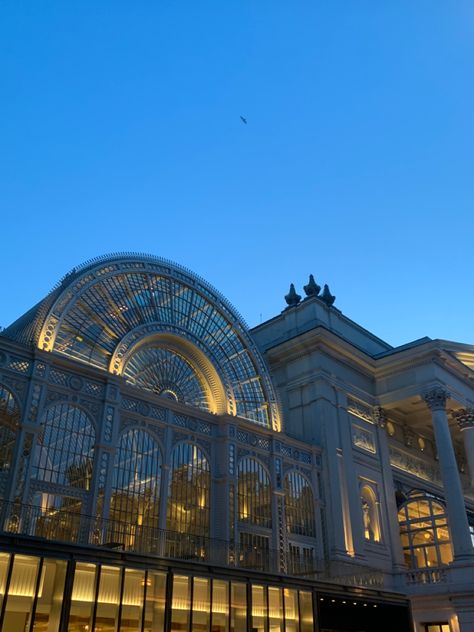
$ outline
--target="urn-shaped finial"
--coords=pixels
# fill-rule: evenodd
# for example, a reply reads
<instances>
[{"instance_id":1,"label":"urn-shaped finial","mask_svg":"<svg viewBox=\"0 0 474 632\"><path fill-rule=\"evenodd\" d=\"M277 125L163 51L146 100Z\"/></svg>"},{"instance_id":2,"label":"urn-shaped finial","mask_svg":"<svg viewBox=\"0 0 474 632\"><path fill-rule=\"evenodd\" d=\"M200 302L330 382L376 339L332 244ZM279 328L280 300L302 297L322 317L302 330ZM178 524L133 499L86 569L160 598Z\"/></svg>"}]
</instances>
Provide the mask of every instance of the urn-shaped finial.
<instances>
[{"instance_id":1,"label":"urn-shaped finial","mask_svg":"<svg viewBox=\"0 0 474 632\"><path fill-rule=\"evenodd\" d=\"M320 298L329 306L332 306L335 301L336 297L330 293L330 292L329 288L327 284L325 284L324 287L322 294Z\"/></svg>"},{"instance_id":2,"label":"urn-shaped finial","mask_svg":"<svg viewBox=\"0 0 474 632\"><path fill-rule=\"evenodd\" d=\"M291 283L290 286L289 293L285 296L285 300L289 307L291 307L295 306L300 302L301 298L302 297L298 294L297 294L293 283Z\"/></svg>"},{"instance_id":3,"label":"urn-shaped finial","mask_svg":"<svg viewBox=\"0 0 474 632\"><path fill-rule=\"evenodd\" d=\"M308 284L303 287L304 291L307 297L317 296L322 288L315 282L314 276L310 273Z\"/></svg>"}]
</instances>

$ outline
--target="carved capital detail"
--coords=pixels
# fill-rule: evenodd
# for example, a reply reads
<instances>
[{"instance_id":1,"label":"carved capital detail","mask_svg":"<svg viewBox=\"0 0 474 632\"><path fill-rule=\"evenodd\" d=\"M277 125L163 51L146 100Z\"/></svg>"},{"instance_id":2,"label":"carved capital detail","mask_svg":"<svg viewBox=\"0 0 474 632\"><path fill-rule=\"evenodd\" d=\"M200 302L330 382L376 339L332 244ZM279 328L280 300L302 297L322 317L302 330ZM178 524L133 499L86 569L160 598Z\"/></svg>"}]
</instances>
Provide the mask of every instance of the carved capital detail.
<instances>
[{"instance_id":1,"label":"carved capital detail","mask_svg":"<svg viewBox=\"0 0 474 632\"><path fill-rule=\"evenodd\" d=\"M446 406L446 400L450 397L450 393L445 389L441 387L437 387L423 394L423 398L426 403L431 410L445 410Z\"/></svg>"},{"instance_id":2,"label":"carved capital detail","mask_svg":"<svg viewBox=\"0 0 474 632\"><path fill-rule=\"evenodd\" d=\"M470 408L466 408L464 409L460 409L452 412L453 419L455 419L458 423L460 430L466 430L464 429L474 428L474 409Z\"/></svg>"},{"instance_id":3,"label":"carved capital detail","mask_svg":"<svg viewBox=\"0 0 474 632\"><path fill-rule=\"evenodd\" d=\"M387 415L385 411L382 407L378 406L376 406L373 410L373 417L374 423L380 427L381 429L385 428L387 420Z\"/></svg>"}]
</instances>

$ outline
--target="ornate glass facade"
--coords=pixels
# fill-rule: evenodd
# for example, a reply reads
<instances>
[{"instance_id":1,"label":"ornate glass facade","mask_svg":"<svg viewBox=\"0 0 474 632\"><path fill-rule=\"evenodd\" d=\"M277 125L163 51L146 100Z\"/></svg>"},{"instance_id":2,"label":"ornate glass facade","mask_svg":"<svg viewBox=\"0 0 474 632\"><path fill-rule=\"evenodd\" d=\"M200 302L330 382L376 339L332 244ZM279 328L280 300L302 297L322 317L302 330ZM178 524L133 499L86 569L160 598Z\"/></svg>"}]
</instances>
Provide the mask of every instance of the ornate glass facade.
<instances>
[{"instance_id":1,"label":"ornate glass facade","mask_svg":"<svg viewBox=\"0 0 474 632\"><path fill-rule=\"evenodd\" d=\"M19 427L20 419L20 409L11 391L0 383L0 476L8 473L11 467L15 442Z\"/></svg>"},{"instance_id":2,"label":"ornate glass facade","mask_svg":"<svg viewBox=\"0 0 474 632\"><path fill-rule=\"evenodd\" d=\"M241 523L270 528L272 523L271 492L271 484L269 474L262 464L252 457L245 457L240 460L238 467L238 492L237 496L238 506L238 518Z\"/></svg>"}]
</instances>

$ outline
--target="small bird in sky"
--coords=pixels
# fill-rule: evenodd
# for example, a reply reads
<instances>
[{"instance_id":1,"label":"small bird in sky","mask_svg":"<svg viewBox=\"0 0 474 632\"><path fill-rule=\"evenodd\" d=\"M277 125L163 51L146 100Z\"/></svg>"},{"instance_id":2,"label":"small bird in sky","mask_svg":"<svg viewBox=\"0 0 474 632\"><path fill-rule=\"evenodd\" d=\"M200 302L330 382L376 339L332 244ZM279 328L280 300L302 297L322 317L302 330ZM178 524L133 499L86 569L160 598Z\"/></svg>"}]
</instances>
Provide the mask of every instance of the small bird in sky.
<instances>
[{"instance_id":1,"label":"small bird in sky","mask_svg":"<svg viewBox=\"0 0 474 632\"><path fill-rule=\"evenodd\" d=\"M241 114L240 117L241 121L245 124L247 124L247 122L246 118L244 118Z\"/></svg>"}]
</instances>

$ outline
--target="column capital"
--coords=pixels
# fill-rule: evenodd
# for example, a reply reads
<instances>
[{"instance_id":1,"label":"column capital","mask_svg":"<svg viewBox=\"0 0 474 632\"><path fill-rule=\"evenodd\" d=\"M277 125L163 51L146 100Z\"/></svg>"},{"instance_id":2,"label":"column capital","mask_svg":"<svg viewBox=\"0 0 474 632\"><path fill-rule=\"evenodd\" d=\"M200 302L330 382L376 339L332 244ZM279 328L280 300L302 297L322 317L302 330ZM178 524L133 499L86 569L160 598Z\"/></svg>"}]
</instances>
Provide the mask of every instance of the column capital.
<instances>
[{"instance_id":1,"label":"column capital","mask_svg":"<svg viewBox=\"0 0 474 632\"><path fill-rule=\"evenodd\" d=\"M373 410L373 420L375 424L376 425L378 425L381 429L385 428L387 420L387 416L386 412L383 408L379 406L375 406Z\"/></svg>"},{"instance_id":2,"label":"column capital","mask_svg":"<svg viewBox=\"0 0 474 632\"><path fill-rule=\"evenodd\" d=\"M460 430L468 429L470 428L474 428L474 409L470 408L458 409L460 410L453 411L452 416L458 423Z\"/></svg>"},{"instance_id":3,"label":"column capital","mask_svg":"<svg viewBox=\"0 0 474 632\"><path fill-rule=\"evenodd\" d=\"M449 392L445 389L441 387L436 387L428 391L423 394L423 398L426 403L431 410L445 410L446 404L447 399L451 396Z\"/></svg>"}]
</instances>

